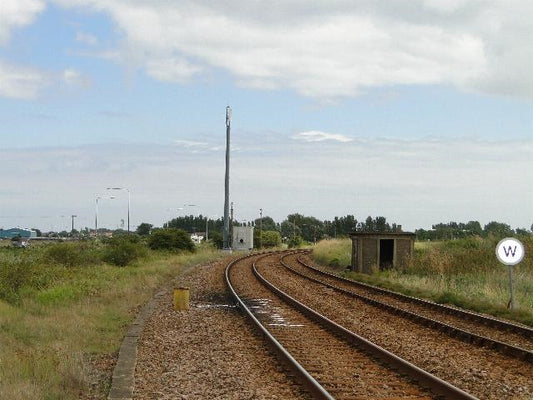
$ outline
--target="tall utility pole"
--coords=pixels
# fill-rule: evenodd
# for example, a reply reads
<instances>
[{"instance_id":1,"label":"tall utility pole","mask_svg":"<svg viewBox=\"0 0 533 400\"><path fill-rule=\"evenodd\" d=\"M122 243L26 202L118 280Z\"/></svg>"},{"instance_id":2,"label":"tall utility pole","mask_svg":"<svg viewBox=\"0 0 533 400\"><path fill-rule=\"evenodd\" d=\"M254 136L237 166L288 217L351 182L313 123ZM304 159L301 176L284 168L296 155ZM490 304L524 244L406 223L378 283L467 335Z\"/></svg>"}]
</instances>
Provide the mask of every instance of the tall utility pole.
<instances>
[{"instance_id":1,"label":"tall utility pole","mask_svg":"<svg viewBox=\"0 0 533 400\"><path fill-rule=\"evenodd\" d=\"M259 247L262 248L262 224L263 214L263 210L264 209L260 208L260 235L259 239L260 239Z\"/></svg>"},{"instance_id":2,"label":"tall utility pole","mask_svg":"<svg viewBox=\"0 0 533 400\"><path fill-rule=\"evenodd\" d=\"M71 215L71 232L75 231L74 230L74 218L78 217L76 216L78 215Z\"/></svg>"},{"instance_id":3,"label":"tall utility pole","mask_svg":"<svg viewBox=\"0 0 533 400\"><path fill-rule=\"evenodd\" d=\"M226 156L225 185L225 191L224 214L223 244L223 250L231 250L230 243L230 236L229 232L230 228L229 213L229 180L230 158L230 134L232 111L231 107L227 105L226 110Z\"/></svg>"}]
</instances>

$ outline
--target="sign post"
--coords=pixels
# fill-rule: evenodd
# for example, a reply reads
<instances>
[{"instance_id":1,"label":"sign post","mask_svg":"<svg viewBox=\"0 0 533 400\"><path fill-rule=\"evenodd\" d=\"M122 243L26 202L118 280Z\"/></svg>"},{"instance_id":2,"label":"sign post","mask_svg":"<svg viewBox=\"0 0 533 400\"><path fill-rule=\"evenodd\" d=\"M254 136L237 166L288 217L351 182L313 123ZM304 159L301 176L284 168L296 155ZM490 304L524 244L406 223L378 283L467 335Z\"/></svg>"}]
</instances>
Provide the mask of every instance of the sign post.
<instances>
[{"instance_id":1,"label":"sign post","mask_svg":"<svg viewBox=\"0 0 533 400\"><path fill-rule=\"evenodd\" d=\"M513 281L513 266L521 262L525 254L524 247L522 243L518 240L513 238L505 238L500 241L496 247L496 255L499 261L505 265L509 266L509 276L510 298L508 309L509 307L512 311L514 308L514 294Z\"/></svg>"}]
</instances>

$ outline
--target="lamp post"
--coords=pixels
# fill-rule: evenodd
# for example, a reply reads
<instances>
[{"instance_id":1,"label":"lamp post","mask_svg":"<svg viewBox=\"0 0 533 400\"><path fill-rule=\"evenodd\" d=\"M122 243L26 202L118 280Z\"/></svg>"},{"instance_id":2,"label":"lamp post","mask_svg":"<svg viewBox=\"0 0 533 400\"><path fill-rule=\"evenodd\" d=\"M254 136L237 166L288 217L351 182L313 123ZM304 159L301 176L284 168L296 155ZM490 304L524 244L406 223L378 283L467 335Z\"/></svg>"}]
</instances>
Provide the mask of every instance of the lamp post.
<instances>
[{"instance_id":1,"label":"lamp post","mask_svg":"<svg viewBox=\"0 0 533 400\"><path fill-rule=\"evenodd\" d=\"M107 190L126 190L128 194L128 199L127 218L127 228L128 234L130 231L130 205L131 201L130 195L130 191L128 188L116 187L108 187Z\"/></svg>"},{"instance_id":2,"label":"lamp post","mask_svg":"<svg viewBox=\"0 0 533 400\"><path fill-rule=\"evenodd\" d=\"M97 237L98 233L98 203L100 199L113 199L116 197L112 196L106 196L108 197L99 196L97 195L95 199L95 238Z\"/></svg>"}]
</instances>

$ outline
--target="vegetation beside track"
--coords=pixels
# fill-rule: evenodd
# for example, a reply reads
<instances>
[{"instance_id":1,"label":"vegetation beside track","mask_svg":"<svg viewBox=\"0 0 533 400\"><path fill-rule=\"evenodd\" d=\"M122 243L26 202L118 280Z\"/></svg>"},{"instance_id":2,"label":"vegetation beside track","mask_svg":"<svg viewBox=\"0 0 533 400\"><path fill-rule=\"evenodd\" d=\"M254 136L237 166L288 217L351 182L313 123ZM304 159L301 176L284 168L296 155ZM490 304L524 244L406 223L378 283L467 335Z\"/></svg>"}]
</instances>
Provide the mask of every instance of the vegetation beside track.
<instances>
[{"instance_id":1,"label":"vegetation beside track","mask_svg":"<svg viewBox=\"0 0 533 400\"><path fill-rule=\"evenodd\" d=\"M514 280L515 310L511 311L507 307L509 299L509 283L508 268L497 261L494 251L499 239L492 237L486 238L472 237L461 239L437 242L415 242L415 252L410 264L405 268L382 271L377 270L371 275L354 273L345 269L350 264L351 250L351 239L326 240L319 242L313 249L312 257L318 263L329 267L348 278L383 287L406 294L489 314L510 319L533 326L533 260L531 256L533 249L533 237L529 235L520 238L526 249L526 256L520 264L514 267Z\"/></svg>"},{"instance_id":2,"label":"vegetation beside track","mask_svg":"<svg viewBox=\"0 0 533 400\"><path fill-rule=\"evenodd\" d=\"M93 242L63 243L38 246L27 249L0 248L0 399L105 399L109 388L109 375L124 334L139 307L151 298L154 292L193 265L204 264L222 255L210 246L199 247L195 253L156 252L134 239L125 239L125 244L114 241L97 244ZM126 260L132 253L136 255L134 260Z\"/></svg>"}]
</instances>

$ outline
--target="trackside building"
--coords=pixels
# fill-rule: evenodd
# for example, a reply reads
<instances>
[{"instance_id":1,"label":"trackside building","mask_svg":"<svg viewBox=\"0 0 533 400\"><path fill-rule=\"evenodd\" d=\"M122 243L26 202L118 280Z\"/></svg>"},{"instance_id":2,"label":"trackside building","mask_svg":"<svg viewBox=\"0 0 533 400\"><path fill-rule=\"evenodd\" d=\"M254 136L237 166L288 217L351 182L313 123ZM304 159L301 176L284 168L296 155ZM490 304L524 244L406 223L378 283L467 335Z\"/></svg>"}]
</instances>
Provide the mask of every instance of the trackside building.
<instances>
[{"instance_id":1,"label":"trackside building","mask_svg":"<svg viewBox=\"0 0 533 400\"><path fill-rule=\"evenodd\" d=\"M407 264L414 251L414 242L416 235L413 233L401 232L403 233L385 233L363 232L349 234L352 242L351 270L371 274L376 267L381 270L398 267Z\"/></svg>"}]
</instances>

